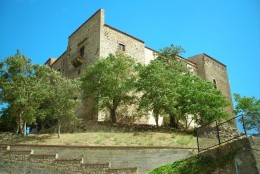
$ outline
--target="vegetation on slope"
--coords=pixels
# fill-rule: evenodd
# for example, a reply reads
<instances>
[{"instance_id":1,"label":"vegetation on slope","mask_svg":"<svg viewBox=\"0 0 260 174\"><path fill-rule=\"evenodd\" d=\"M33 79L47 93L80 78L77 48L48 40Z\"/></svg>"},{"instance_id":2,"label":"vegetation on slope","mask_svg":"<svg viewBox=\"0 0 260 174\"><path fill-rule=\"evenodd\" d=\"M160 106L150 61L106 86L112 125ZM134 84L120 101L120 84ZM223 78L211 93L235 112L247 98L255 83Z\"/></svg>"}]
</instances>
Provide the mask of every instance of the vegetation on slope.
<instances>
[{"instance_id":1,"label":"vegetation on slope","mask_svg":"<svg viewBox=\"0 0 260 174\"><path fill-rule=\"evenodd\" d=\"M75 145L98 146L143 146L152 147L156 146L171 147L179 147L196 148L196 137L192 133L180 132L173 132L172 130L162 127L156 130L155 126L143 125L131 125L117 124L113 125L102 123L96 123L91 122L79 125L77 129L72 127L62 127L62 135L59 139L54 135L56 126L46 130L40 134L35 134L29 135L25 137L19 137L18 135L10 133L0 133L0 143L13 143L27 144L50 145Z\"/></svg>"},{"instance_id":2,"label":"vegetation on slope","mask_svg":"<svg viewBox=\"0 0 260 174\"><path fill-rule=\"evenodd\" d=\"M197 155L189 158L174 162L173 164L166 165L155 169L149 174L207 174L215 172L217 170L221 171L224 168L229 168L224 171L230 170L232 173L233 167L231 167L233 162L233 159L236 153L235 152L231 152L224 156L225 157L217 158L218 159L208 156Z\"/></svg>"}]
</instances>

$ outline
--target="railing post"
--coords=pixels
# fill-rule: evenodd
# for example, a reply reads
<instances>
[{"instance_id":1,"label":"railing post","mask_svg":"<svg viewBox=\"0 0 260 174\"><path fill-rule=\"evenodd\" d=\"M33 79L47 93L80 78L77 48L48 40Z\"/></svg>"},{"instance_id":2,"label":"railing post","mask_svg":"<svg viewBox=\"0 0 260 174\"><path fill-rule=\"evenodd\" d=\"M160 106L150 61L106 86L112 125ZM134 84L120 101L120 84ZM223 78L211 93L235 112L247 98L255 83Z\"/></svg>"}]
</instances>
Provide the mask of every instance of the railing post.
<instances>
[{"instance_id":1,"label":"railing post","mask_svg":"<svg viewBox=\"0 0 260 174\"><path fill-rule=\"evenodd\" d=\"M246 136L247 138L247 133L244 120L244 114L242 114L242 122L243 128Z\"/></svg>"},{"instance_id":2,"label":"railing post","mask_svg":"<svg viewBox=\"0 0 260 174\"><path fill-rule=\"evenodd\" d=\"M217 121L216 121L217 135L219 146L221 144L220 139L219 131L219 127Z\"/></svg>"}]
</instances>

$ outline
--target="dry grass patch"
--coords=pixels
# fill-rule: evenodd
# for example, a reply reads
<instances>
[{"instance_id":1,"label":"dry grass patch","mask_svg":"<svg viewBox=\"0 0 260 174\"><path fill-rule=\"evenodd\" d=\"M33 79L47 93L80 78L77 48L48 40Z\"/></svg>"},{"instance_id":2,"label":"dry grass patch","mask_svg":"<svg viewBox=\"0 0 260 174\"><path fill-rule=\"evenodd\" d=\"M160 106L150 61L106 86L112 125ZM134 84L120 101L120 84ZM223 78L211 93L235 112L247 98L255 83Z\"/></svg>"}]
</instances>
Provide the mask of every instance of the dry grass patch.
<instances>
[{"instance_id":1,"label":"dry grass patch","mask_svg":"<svg viewBox=\"0 0 260 174\"><path fill-rule=\"evenodd\" d=\"M196 147L196 137L188 134L179 133L145 132L108 132L104 131L104 132L101 131L99 132L71 133L63 133L59 139L56 134L42 134L31 136L17 138L17 137L13 136L9 139L2 141L0 139L0 143L14 143L27 144L50 145L74 145L97 146L150 146L185 147Z\"/></svg>"}]
</instances>

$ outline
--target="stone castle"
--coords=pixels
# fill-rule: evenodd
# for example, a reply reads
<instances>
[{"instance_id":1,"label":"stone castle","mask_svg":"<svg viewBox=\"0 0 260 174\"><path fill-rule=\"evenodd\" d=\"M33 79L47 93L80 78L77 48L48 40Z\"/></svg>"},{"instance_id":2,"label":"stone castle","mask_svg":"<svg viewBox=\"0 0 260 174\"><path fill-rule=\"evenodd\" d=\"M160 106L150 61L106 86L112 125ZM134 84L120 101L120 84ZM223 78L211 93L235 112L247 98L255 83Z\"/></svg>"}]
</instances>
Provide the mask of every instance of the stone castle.
<instances>
[{"instance_id":1,"label":"stone castle","mask_svg":"<svg viewBox=\"0 0 260 174\"><path fill-rule=\"evenodd\" d=\"M58 59L54 58L49 58L45 64L60 72L65 76L72 78L78 77L82 73L84 72L87 67L100 57L107 57L109 53L114 53L118 50L122 50L126 54L134 58L139 62L143 64L147 64L152 60L156 58L157 51L145 46L145 42L137 38L115 28L106 24L104 18L105 14L102 8L95 13L75 31L68 37L68 44L67 49ZM178 57L186 62L188 66L194 74L199 76L203 79L213 83L217 89L221 90L223 94L231 104L227 109L229 113L233 115L233 109L229 81L226 66L220 62L208 55L204 53L197 55L185 59L179 55ZM98 113L92 109L91 102L85 102L79 112L80 116L87 119L98 119ZM148 119L148 123L152 123L153 121Z\"/></svg>"}]
</instances>

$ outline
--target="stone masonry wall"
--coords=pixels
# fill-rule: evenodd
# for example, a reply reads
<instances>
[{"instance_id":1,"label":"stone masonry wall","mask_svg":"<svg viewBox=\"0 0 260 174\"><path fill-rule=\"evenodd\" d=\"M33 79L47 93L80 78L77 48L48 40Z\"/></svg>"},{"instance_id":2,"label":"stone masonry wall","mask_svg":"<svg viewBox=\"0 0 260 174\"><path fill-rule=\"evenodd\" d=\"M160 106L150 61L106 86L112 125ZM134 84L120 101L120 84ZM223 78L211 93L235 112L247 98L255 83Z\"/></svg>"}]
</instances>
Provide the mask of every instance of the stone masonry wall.
<instances>
[{"instance_id":1,"label":"stone masonry wall","mask_svg":"<svg viewBox=\"0 0 260 174\"><path fill-rule=\"evenodd\" d=\"M134 58L139 62L146 65L150 60L155 59L156 51L146 47L143 41L117 29L105 24L105 20L104 17L105 13L103 9L100 9L94 14L76 30L69 36L68 46L66 51L50 66L59 71L66 76L72 78L77 77L85 71L87 67L100 57L106 57L110 53L114 53L119 49L119 44L123 44L125 47L124 53ZM205 54L190 57L186 62L188 67L191 68L195 75L199 75L204 79L211 82L215 78L218 89L220 89L227 98L231 105L227 110L233 117L233 108L227 72L225 65L219 62ZM98 111L92 108L93 102L90 100L83 102L83 105L78 112L81 118L88 120L98 120Z\"/></svg>"},{"instance_id":2,"label":"stone masonry wall","mask_svg":"<svg viewBox=\"0 0 260 174\"><path fill-rule=\"evenodd\" d=\"M230 143L225 144L220 146L216 148L211 149L207 151L200 153L200 155L213 157L214 158L227 158L226 156L231 154L234 153L235 155L233 159L233 163L229 164L225 166L220 167L213 173L226 173L253 174L260 174L259 151L259 150L255 149L255 146L260 146L260 138L258 137L248 137L250 138L244 137L246 138L239 139Z\"/></svg>"},{"instance_id":3,"label":"stone masonry wall","mask_svg":"<svg viewBox=\"0 0 260 174\"><path fill-rule=\"evenodd\" d=\"M131 36L112 27L107 25L104 25L101 34L101 40L100 55L101 57L105 57L110 53L114 54L118 49L118 45L122 43L125 47L125 54L134 58L139 62L144 64L145 63L144 59L145 57L144 46L144 42Z\"/></svg>"},{"instance_id":4,"label":"stone masonry wall","mask_svg":"<svg viewBox=\"0 0 260 174\"><path fill-rule=\"evenodd\" d=\"M226 66L212 58L205 54L201 54L190 58L188 59L197 64L197 74L205 80L212 83L214 78L216 82L217 89L221 90L223 95L227 98L227 100L230 104L230 105L227 109L227 110L231 116L232 119L234 117L233 110L233 106L232 101L230 88L229 81L228 77L227 72Z\"/></svg>"},{"instance_id":5,"label":"stone masonry wall","mask_svg":"<svg viewBox=\"0 0 260 174\"><path fill-rule=\"evenodd\" d=\"M91 147L83 146L79 147L59 146L43 146L31 145L33 146L12 145L10 149L16 150L20 150L29 152L31 148L36 156L29 157L32 160L37 160L37 154L43 154L47 155L45 161L41 161L42 165L46 164L47 166L51 166L53 171L57 165L62 165L62 164L67 165L67 172L72 171L78 171L82 169L82 165L79 165L82 163L91 165L92 164L109 164L109 169L118 169L118 171L123 169L128 170L137 168L137 173L143 174L148 173L155 168L181 159L186 158L194 154L196 150L188 149L162 148L136 147ZM56 161L51 161L57 159L68 159L66 160L61 160L57 163ZM73 160L67 160L72 158L77 164L76 166L72 164ZM5 159L13 157L8 156L4 156ZM83 160L78 163L76 159ZM27 153L28 156L31 153ZM57 156L54 155L57 154ZM1 163L1 157L0 160Z\"/></svg>"},{"instance_id":6,"label":"stone masonry wall","mask_svg":"<svg viewBox=\"0 0 260 174\"><path fill-rule=\"evenodd\" d=\"M65 75L73 78L78 76L83 72L85 71L86 67L94 62L100 55L100 29L102 24L103 18L103 10L99 10L93 15L84 23L73 33L69 36L69 41L67 49L67 55L65 63L66 67ZM77 67L74 67L71 62L78 58L82 58L83 63ZM80 57L80 51L84 46L84 55Z\"/></svg>"},{"instance_id":7,"label":"stone masonry wall","mask_svg":"<svg viewBox=\"0 0 260 174\"><path fill-rule=\"evenodd\" d=\"M196 63L196 68L197 66L196 73L196 74L202 78L202 79L206 79L205 71L204 67L204 63L203 58L201 55L198 55L190 57L187 59L190 60L192 62Z\"/></svg>"},{"instance_id":8,"label":"stone masonry wall","mask_svg":"<svg viewBox=\"0 0 260 174\"><path fill-rule=\"evenodd\" d=\"M212 59L207 56L205 56L205 63L204 68L205 66L206 81L212 82L214 78L216 81L217 89L221 90L223 95L227 97L228 102L230 102L230 107L227 108L227 110L230 114L232 118L233 116L234 118L233 109L234 111L232 101L230 88L229 81L227 73L226 66L225 66L222 64L213 59Z\"/></svg>"}]
</instances>

